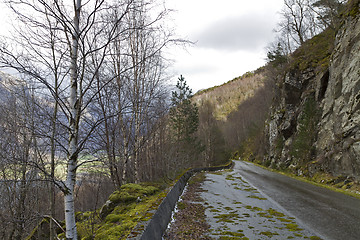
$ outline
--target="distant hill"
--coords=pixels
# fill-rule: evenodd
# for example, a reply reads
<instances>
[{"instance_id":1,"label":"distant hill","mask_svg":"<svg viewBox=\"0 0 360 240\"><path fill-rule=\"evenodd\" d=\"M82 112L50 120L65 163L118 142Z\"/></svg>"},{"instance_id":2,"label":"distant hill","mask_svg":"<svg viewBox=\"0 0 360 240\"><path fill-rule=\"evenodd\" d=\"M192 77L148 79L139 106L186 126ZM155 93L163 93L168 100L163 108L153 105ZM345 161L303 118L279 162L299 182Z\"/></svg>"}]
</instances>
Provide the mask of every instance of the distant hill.
<instances>
[{"instance_id":1,"label":"distant hill","mask_svg":"<svg viewBox=\"0 0 360 240\"><path fill-rule=\"evenodd\" d=\"M193 97L194 101L199 104L203 101L208 101L215 106L214 116L217 120L221 120L225 121L229 115L231 113L237 110L239 105L244 101L255 95L256 90L264 86L264 82L265 78L264 72L262 68L261 68L253 72L248 72L243 75L225 83L219 86L217 86L197 92Z\"/></svg>"}]
</instances>

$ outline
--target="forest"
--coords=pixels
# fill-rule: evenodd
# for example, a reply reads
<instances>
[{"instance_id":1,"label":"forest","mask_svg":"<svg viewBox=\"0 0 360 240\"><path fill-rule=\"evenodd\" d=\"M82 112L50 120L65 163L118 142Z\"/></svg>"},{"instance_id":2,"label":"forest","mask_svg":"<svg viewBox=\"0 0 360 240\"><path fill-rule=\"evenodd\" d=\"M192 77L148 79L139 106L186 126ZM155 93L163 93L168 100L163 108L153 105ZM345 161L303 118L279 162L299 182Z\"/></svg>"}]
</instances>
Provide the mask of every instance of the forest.
<instances>
[{"instance_id":1,"label":"forest","mask_svg":"<svg viewBox=\"0 0 360 240\"><path fill-rule=\"evenodd\" d=\"M102 0L82 1L8 0L7 4L16 16L17 21L12 36L0 39L0 70L10 70L17 73L16 77L0 71L0 239L25 239L45 220L49 222L47 239L72 239L85 238L80 234L78 212L91 212L92 218L101 221L105 218L98 210L107 202L109 196L115 198L125 189L136 188L138 192L149 196L169 185L182 173L192 167L224 165L231 158L250 155L261 159L267 151L263 136L265 125L282 73L291 63L291 54L309 39L326 30L335 31L345 1L333 0L285 0L278 29L278 37L275 42L269 43L267 65L230 81L225 84L193 94L186 82L186 76L179 76L176 87L169 85L170 76L167 69L171 63L164 55L164 50L170 45L189 46L192 42L177 37L173 30L164 27L171 12L154 0L136 0L108 1ZM94 233L100 226L93 223L88 239L103 239ZM122 223L121 219L113 220L119 227ZM133 202L142 197L136 193Z\"/></svg>"}]
</instances>

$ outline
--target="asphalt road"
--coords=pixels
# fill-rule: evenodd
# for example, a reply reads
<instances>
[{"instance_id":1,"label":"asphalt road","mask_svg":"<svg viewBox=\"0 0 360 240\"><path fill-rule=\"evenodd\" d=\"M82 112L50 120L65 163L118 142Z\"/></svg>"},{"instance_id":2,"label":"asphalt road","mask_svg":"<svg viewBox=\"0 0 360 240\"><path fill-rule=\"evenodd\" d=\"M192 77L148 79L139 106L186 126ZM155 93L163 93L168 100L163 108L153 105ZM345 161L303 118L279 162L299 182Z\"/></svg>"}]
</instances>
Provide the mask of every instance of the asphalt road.
<instances>
[{"instance_id":1,"label":"asphalt road","mask_svg":"<svg viewBox=\"0 0 360 240\"><path fill-rule=\"evenodd\" d=\"M353 197L349 196L293 179L286 176L265 170L250 163L240 161L236 161L234 172L239 174L243 179L255 188L270 201L285 213L293 217L303 226L309 231L326 240L356 240L360 239L360 200Z\"/></svg>"},{"instance_id":2,"label":"asphalt road","mask_svg":"<svg viewBox=\"0 0 360 240\"><path fill-rule=\"evenodd\" d=\"M202 185L201 197L204 201L206 221L210 227L207 237L201 239L230 239L263 240L273 239L277 240L288 239L320 239L315 237L321 237L305 227L294 217L290 215L266 196L255 188L243 178L237 169L240 163L236 163L234 170L228 170L212 173L206 173L206 179Z\"/></svg>"}]
</instances>

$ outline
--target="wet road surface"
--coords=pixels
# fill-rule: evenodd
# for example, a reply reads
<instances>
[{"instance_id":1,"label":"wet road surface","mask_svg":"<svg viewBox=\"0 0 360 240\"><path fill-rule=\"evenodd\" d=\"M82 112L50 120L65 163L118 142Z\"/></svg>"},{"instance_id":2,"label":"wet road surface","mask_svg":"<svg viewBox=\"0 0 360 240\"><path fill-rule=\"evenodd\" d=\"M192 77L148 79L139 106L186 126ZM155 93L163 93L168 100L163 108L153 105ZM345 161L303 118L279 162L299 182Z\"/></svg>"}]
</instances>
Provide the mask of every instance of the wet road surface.
<instances>
[{"instance_id":1,"label":"wet road surface","mask_svg":"<svg viewBox=\"0 0 360 240\"><path fill-rule=\"evenodd\" d=\"M190 200L190 204L199 204L204 206L204 211L199 218L207 222L208 227L202 237L172 238L175 239L238 239L242 240L273 239L279 240L288 239L309 239L314 240L318 239L331 240L360 240L360 203L359 199L316 186L276 173L268 171L251 163L239 161L235 161L234 169L205 173L199 185L192 194L197 194L201 197ZM189 228L196 223L187 224L189 220L181 221L175 217L174 222L179 221L180 225ZM175 230L170 224L169 230ZM179 211L183 211L180 206Z\"/></svg>"},{"instance_id":2,"label":"wet road surface","mask_svg":"<svg viewBox=\"0 0 360 240\"><path fill-rule=\"evenodd\" d=\"M290 178L286 176L265 170L250 163L239 161L235 161L234 172L238 173L244 180L250 184L275 205L288 214L296 218L300 225L307 229L316 235L325 239L352 240L360 239L360 200L350 196L335 192Z\"/></svg>"},{"instance_id":3,"label":"wet road surface","mask_svg":"<svg viewBox=\"0 0 360 240\"><path fill-rule=\"evenodd\" d=\"M226 170L218 172L206 174L206 178L202 185L202 189L201 196L204 201L206 208L205 212L207 221L210 226L210 232L208 235L210 239L303 239L313 237L310 239L320 239L318 235L308 229L295 218L289 214L285 210L275 203L244 179L240 173L242 162L236 162L233 170Z\"/></svg>"}]
</instances>

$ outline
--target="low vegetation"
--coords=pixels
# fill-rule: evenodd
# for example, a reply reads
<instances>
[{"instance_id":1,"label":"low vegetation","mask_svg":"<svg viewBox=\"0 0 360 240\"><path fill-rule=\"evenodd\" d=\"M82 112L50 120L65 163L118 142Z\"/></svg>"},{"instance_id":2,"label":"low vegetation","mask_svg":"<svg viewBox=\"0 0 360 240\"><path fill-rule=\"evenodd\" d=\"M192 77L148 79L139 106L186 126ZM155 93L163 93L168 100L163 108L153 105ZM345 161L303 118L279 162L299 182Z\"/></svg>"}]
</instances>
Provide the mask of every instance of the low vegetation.
<instances>
[{"instance_id":1,"label":"low vegetation","mask_svg":"<svg viewBox=\"0 0 360 240\"><path fill-rule=\"evenodd\" d=\"M99 240L126 239L129 234L135 235L140 232L132 232L135 226L140 222L149 220L153 214L151 210L155 210L158 206L163 198L166 194L164 191L164 185L156 183L147 183L135 184L131 183L129 184L122 185L120 189L111 194L107 203L102 208L95 211L79 212L76 214L79 239L89 240L92 239ZM65 237L61 233L59 237Z\"/></svg>"},{"instance_id":2,"label":"low vegetation","mask_svg":"<svg viewBox=\"0 0 360 240\"><path fill-rule=\"evenodd\" d=\"M289 67L289 71L296 70L303 71L309 68L316 69L316 71L321 72L328 68L331 54L334 47L335 33L334 29L328 28L328 29L308 40L293 53L291 58Z\"/></svg>"}]
</instances>

